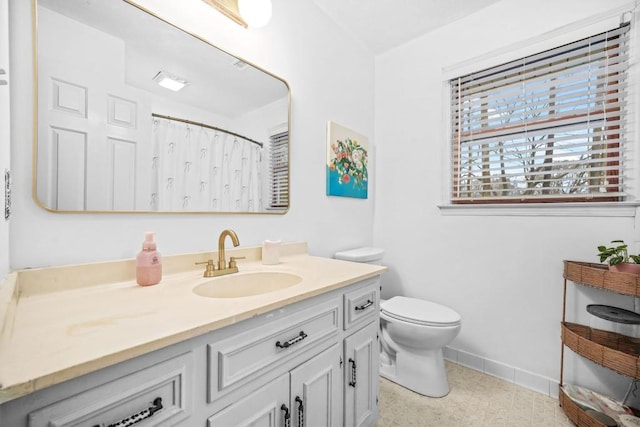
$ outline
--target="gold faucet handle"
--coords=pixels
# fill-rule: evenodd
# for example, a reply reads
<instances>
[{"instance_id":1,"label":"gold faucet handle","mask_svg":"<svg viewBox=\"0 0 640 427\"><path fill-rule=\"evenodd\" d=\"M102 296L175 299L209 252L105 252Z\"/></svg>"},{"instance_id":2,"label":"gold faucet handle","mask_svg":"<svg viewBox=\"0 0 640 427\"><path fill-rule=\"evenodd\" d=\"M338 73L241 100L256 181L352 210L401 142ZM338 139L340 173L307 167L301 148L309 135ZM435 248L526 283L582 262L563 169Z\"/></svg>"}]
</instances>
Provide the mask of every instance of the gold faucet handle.
<instances>
[{"instance_id":1,"label":"gold faucet handle","mask_svg":"<svg viewBox=\"0 0 640 427\"><path fill-rule=\"evenodd\" d=\"M206 266L205 270L203 274L203 277L212 277L214 274L215 267L214 263L212 259L209 259L209 260L201 262L196 262L195 264L197 265L206 264Z\"/></svg>"},{"instance_id":2,"label":"gold faucet handle","mask_svg":"<svg viewBox=\"0 0 640 427\"><path fill-rule=\"evenodd\" d=\"M231 268L235 268L237 267L236 260L241 259L245 259L246 257L244 256L240 257L236 257L232 256L231 255L228 267Z\"/></svg>"}]
</instances>

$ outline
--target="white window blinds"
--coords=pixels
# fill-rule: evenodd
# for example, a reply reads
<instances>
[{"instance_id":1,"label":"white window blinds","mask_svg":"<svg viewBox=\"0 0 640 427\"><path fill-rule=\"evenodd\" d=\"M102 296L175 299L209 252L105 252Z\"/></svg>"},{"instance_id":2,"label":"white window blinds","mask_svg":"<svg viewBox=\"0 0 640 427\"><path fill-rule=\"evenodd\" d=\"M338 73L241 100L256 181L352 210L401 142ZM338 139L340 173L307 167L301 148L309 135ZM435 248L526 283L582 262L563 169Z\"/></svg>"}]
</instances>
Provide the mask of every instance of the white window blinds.
<instances>
[{"instance_id":1,"label":"white window blinds","mask_svg":"<svg viewBox=\"0 0 640 427\"><path fill-rule=\"evenodd\" d=\"M274 210L287 210L289 205L289 161L288 154L289 136L287 131L270 136L269 165L270 186L269 191L269 209Z\"/></svg>"},{"instance_id":2,"label":"white window blinds","mask_svg":"<svg viewBox=\"0 0 640 427\"><path fill-rule=\"evenodd\" d=\"M452 203L502 203L592 201L624 201L625 134L627 98L627 73L629 58L629 24L618 28L550 50L451 80Z\"/></svg>"}]
</instances>

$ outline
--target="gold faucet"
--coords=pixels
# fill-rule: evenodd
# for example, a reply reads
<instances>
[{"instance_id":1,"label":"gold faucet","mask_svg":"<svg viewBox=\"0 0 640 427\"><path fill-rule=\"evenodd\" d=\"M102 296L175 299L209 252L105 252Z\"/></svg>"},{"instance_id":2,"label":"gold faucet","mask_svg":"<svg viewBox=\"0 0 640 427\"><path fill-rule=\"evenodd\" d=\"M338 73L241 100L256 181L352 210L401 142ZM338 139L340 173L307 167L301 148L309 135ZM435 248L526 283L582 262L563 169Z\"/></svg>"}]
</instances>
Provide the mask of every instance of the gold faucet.
<instances>
[{"instance_id":1,"label":"gold faucet","mask_svg":"<svg viewBox=\"0 0 640 427\"><path fill-rule=\"evenodd\" d=\"M246 257L231 257L228 266L226 262L225 249L225 239L227 236L231 237L233 245L237 247L239 243L238 237L234 231L229 229L225 229L220 234L218 242L218 257L217 270L212 260L208 260L204 262L196 262L196 264L206 264L206 268L203 274L204 277L214 277L238 272L238 268L236 262L237 259L243 259Z\"/></svg>"},{"instance_id":2,"label":"gold faucet","mask_svg":"<svg viewBox=\"0 0 640 427\"><path fill-rule=\"evenodd\" d=\"M231 269L227 267L226 263L225 250L225 239L227 236L231 237L234 247L238 247L239 243L238 237L234 231L229 229L224 229L221 233L219 237L218 244L218 271L223 271ZM237 272L237 267L235 267L235 271L230 271L226 274Z\"/></svg>"}]
</instances>

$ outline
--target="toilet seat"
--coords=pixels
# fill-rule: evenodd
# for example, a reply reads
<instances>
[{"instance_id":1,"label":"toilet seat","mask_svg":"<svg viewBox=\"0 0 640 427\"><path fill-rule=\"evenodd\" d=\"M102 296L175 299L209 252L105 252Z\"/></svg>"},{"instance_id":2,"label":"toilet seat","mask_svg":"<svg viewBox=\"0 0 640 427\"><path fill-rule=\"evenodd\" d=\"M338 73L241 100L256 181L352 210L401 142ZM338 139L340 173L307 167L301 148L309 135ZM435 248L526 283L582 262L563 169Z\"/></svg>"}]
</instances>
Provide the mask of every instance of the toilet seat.
<instances>
[{"instance_id":1,"label":"toilet seat","mask_svg":"<svg viewBox=\"0 0 640 427\"><path fill-rule=\"evenodd\" d=\"M461 324L461 316L456 312L448 307L429 301L407 297L397 296L385 301L381 305L381 313L391 318L413 324L436 327L453 326Z\"/></svg>"}]
</instances>

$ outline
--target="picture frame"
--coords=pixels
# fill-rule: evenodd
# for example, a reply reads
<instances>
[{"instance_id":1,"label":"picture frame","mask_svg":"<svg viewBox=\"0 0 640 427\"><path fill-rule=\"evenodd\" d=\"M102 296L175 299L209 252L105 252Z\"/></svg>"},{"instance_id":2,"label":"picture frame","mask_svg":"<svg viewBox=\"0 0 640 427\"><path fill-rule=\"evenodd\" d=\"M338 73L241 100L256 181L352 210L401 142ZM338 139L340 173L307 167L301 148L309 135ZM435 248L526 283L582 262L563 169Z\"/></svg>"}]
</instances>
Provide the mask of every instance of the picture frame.
<instances>
[{"instance_id":1,"label":"picture frame","mask_svg":"<svg viewBox=\"0 0 640 427\"><path fill-rule=\"evenodd\" d=\"M326 176L326 195L331 196L347 197L363 199L368 199L369 169L369 150L367 137L332 121L328 121L327 128L327 153Z\"/></svg>"}]
</instances>

